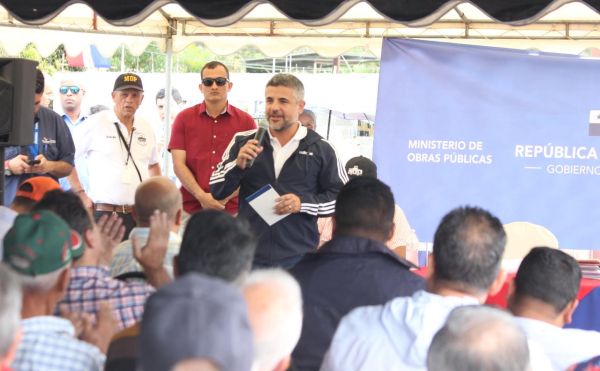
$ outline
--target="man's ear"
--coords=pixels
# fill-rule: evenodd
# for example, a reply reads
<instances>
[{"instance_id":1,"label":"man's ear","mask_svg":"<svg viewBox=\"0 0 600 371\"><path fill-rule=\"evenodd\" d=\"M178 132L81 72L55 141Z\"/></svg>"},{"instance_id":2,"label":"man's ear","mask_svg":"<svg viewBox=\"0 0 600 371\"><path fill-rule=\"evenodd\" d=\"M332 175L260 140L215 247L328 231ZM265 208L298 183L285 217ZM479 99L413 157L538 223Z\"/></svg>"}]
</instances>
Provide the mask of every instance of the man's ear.
<instances>
[{"instance_id":1,"label":"man's ear","mask_svg":"<svg viewBox=\"0 0 600 371\"><path fill-rule=\"evenodd\" d=\"M488 290L488 296L493 296L499 293L502 288L506 280L507 274L506 270L502 268L500 268L496 277L492 283Z\"/></svg>"},{"instance_id":2,"label":"man's ear","mask_svg":"<svg viewBox=\"0 0 600 371\"><path fill-rule=\"evenodd\" d=\"M429 257L428 255L427 264L427 279L429 279L434 276L435 270L435 260L433 256L433 254L432 253Z\"/></svg>"},{"instance_id":3,"label":"man's ear","mask_svg":"<svg viewBox=\"0 0 600 371\"><path fill-rule=\"evenodd\" d=\"M300 100L298 103L299 111L298 109L298 114L301 114L303 112L306 102L304 100Z\"/></svg>"},{"instance_id":4,"label":"man's ear","mask_svg":"<svg viewBox=\"0 0 600 371\"><path fill-rule=\"evenodd\" d=\"M572 316L579 303L579 302L577 298L576 298L571 301L570 301L562 312L561 314L563 322L565 325L571 323L572 321Z\"/></svg>"},{"instance_id":5,"label":"man's ear","mask_svg":"<svg viewBox=\"0 0 600 371\"><path fill-rule=\"evenodd\" d=\"M56 291L62 293L61 295L61 299L62 297L66 291L68 287L70 279L70 267L68 267L62 272L61 272L56 283Z\"/></svg>"},{"instance_id":6,"label":"man's ear","mask_svg":"<svg viewBox=\"0 0 600 371\"><path fill-rule=\"evenodd\" d=\"M84 244L83 248L86 249L91 248L93 249L97 247L99 241L95 241L95 233L93 232L94 228L88 228L83 234L83 238Z\"/></svg>"},{"instance_id":7,"label":"man's ear","mask_svg":"<svg viewBox=\"0 0 600 371\"><path fill-rule=\"evenodd\" d=\"M386 239L386 242L390 241L393 237L395 232L396 227L396 223L392 222L392 226L391 226L390 230Z\"/></svg>"},{"instance_id":8,"label":"man's ear","mask_svg":"<svg viewBox=\"0 0 600 371\"><path fill-rule=\"evenodd\" d=\"M135 207L134 206L131 210L131 216L133 220L134 220L137 225L138 222L138 217L137 212Z\"/></svg>"}]
</instances>

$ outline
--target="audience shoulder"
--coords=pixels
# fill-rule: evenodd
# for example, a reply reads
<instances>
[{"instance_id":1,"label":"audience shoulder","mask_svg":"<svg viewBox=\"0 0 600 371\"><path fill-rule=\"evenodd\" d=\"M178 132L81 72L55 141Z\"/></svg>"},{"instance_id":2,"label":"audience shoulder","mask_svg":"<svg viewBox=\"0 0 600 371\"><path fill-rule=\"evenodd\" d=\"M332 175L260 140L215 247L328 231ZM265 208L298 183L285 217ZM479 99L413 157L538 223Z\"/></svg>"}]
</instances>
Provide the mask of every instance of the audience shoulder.
<instances>
[{"instance_id":1,"label":"audience shoulder","mask_svg":"<svg viewBox=\"0 0 600 371\"><path fill-rule=\"evenodd\" d=\"M321 371L364 370L375 369L381 362L391 345L389 341L386 329L382 325L380 320L384 313L384 305L355 308L343 318L337 328L321 367Z\"/></svg>"}]
</instances>

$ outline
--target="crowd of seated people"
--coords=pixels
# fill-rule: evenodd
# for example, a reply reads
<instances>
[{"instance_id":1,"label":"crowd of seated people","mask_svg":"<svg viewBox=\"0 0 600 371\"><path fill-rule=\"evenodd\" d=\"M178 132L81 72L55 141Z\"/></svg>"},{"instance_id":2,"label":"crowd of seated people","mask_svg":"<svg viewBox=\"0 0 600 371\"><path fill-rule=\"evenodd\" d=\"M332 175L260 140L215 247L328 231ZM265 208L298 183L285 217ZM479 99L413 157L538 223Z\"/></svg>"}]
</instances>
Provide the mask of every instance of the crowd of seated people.
<instances>
[{"instance_id":1,"label":"crowd of seated people","mask_svg":"<svg viewBox=\"0 0 600 371\"><path fill-rule=\"evenodd\" d=\"M11 207L0 207L0 371L175 370L273 371L431 370L458 371L594 370L600 354L600 332L565 328L577 306L582 272L574 259L558 249L531 246L508 290L507 310L484 305L486 299L507 285L502 263L507 238L502 222L491 212L475 206L457 206L442 217L433 237L433 250L426 270L416 270L407 252L407 241L418 242L389 186L377 178L375 163L361 156L342 166L329 144L311 129L301 127L298 120L304 106L302 83L291 75L278 75L267 85L267 114L277 126L277 134L258 138L256 128L223 140L213 148L228 151L208 184L209 166L199 176L186 160L195 150L194 143L182 142L178 154L180 174L187 174L183 194L170 179L159 175L154 154L145 160L150 177L127 173L127 196L134 204L118 205L95 201L85 195L85 179L70 179L71 189L63 190L51 176L28 176L17 186ZM227 122L240 112L227 104L227 93L232 86L226 66L212 62L203 67L201 89L207 100L177 116L183 133L197 123ZM273 167L287 181L275 184L282 194L275 198L272 213L250 211L252 195L239 199L240 215L236 214L237 196L257 185L260 172L271 174ZM116 79L113 96L132 126L135 121L126 102L141 101L144 87L136 74L125 74ZM223 200L214 199L209 190L223 183L236 191ZM62 83L65 99L85 92L72 81ZM26 160L15 156L10 176L24 175L16 165ZM117 123L91 121L114 131ZM279 218L270 224L246 218ZM320 221L322 236L319 242L317 216L331 217ZM127 172L131 152L118 170ZM104 193L125 191L100 187ZM291 157L293 152L303 153L301 160ZM132 97L122 91L137 90ZM185 207L194 200L194 210ZM304 188L303 181L316 183ZM99 149L90 143L89 151Z\"/></svg>"},{"instance_id":2,"label":"crowd of seated people","mask_svg":"<svg viewBox=\"0 0 600 371\"><path fill-rule=\"evenodd\" d=\"M175 238L182 202L170 180L156 176L141 183L136 192L136 218L143 235L133 231L126 250L129 262L111 274L115 251L121 251L124 228L117 217L103 217L96 223L75 192L52 189L15 217L4 238L0 280L2 334L0 351L4 369L21 370L478 370L558 370L591 368L600 352L600 332L564 328L576 307L581 272L574 258L557 249L536 247L524 258L508 293L508 311L482 305L489 294L494 294L505 281L501 263L506 237L500 220L486 210L468 206L456 208L443 217L435 233L433 251L425 280L409 270L409 264L384 245L393 230L394 201L389 187L375 178L361 176L348 182L338 194L333 239L301 260L289 273L282 269L251 269L257 240L247 222L222 211L206 210L192 215L181 238Z\"/></svg>"}]
</instances>

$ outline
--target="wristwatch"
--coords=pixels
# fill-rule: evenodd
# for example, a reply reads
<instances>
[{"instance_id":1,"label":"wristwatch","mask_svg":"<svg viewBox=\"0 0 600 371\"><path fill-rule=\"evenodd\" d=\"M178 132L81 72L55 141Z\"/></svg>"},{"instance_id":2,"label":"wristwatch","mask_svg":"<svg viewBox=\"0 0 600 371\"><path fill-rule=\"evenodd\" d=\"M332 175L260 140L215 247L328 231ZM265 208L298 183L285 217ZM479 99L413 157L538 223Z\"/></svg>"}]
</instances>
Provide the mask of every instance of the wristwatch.
<instances>
[{"instance_id":1,"label":"wristwatch","mask_svg":"<svg viewBox=\"0 0 600 371\"><path fill-rule=\"evenodd\" d=\"M13 174L9 167L9 160L6 160L4 163L4 175L7 176L13 175Z\"/></svg>"}]
</instances>

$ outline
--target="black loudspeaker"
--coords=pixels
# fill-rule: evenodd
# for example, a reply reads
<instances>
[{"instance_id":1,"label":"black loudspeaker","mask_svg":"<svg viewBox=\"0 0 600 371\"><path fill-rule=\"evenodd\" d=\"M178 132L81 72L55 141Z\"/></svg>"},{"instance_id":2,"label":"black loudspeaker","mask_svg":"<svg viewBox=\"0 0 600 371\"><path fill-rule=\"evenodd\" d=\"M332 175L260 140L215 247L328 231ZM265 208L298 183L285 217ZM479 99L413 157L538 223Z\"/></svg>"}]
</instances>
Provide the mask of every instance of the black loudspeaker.
<instances>
[{"instance_id":1,"label":"black loudspeaker","mask_svg":"<svg viewBox=\"0 0 600 371\"><path fill-rule=\"evenodd\" d=\"M0 147L15 145L27 145L33 142L34 101L35 97L36 73L37 62L31 60L12 58L0 58Z\"/></svg>"}]
</instances>

